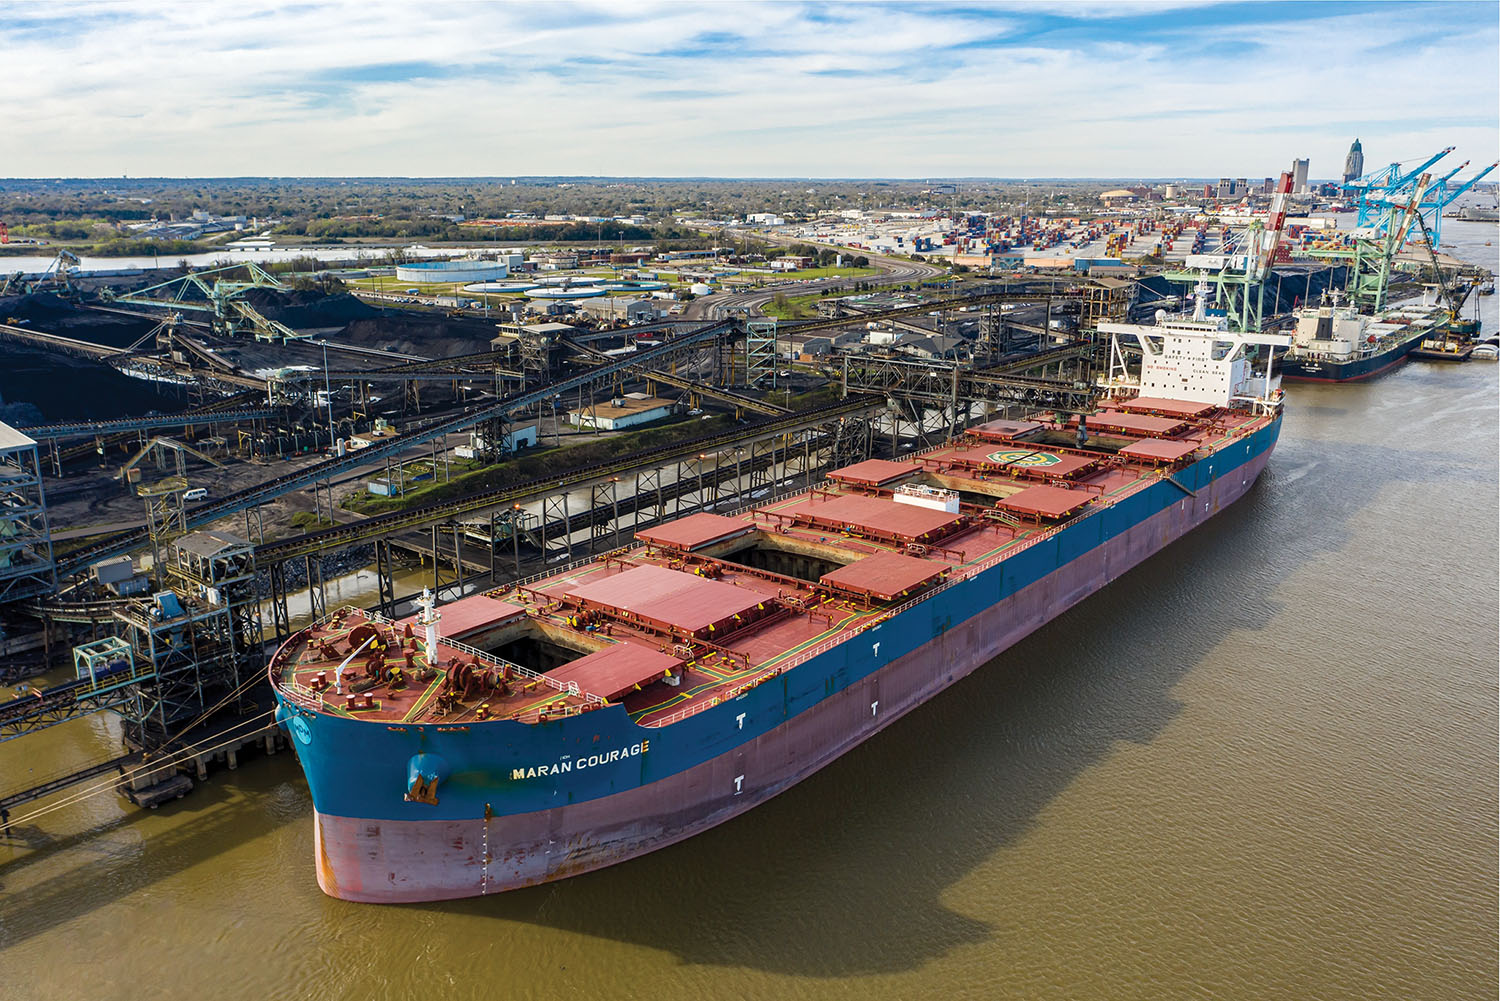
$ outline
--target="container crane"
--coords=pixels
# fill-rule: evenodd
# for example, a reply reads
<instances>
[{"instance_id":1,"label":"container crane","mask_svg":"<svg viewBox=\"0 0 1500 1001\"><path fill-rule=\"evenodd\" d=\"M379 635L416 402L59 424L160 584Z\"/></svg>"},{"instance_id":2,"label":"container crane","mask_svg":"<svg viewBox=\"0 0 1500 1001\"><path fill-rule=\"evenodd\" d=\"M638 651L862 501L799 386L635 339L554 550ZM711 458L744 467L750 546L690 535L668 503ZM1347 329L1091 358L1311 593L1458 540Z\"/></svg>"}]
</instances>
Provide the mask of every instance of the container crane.
<instances>
[{"instance_id":1,"label":"container crane","mask_svg":"<svg viewBox=\"0 0 1500 1001\"><path fill-rule=\"evenodd\" d=\"M1417 207L1427 222L1435 246L1441 242L1442 210L1500 166L1500 162L1493 163L1456 188L1449 184L1471 161L1465 161L1433 182L1428 170L1456 148L1448 147L1433 155L1411 170L1403 170L1401 164L1396 163L1342 185L1344 190L1359 197L1356 227L1386 234L1402 212L1419 180L1426 176L1430 178Z\"/></svg>"},{"instance_id":2,"label":"container crane","mask_svg":"<svg viewBox=\"0 0 1500 1001\"><path fill-rule=\"evenodd\" d=\"M1164 275L1169 281L1194 284L1200 311L1210 297L1224 312L1232 330L1244 333L1259 333L1263 325L1264 293L1265 280L1280 248L1293 179L1290 171L1281 174L1264 221L1253 219L1239 244L1237 252L1224 251L1218 263L1192 270L1168 272ZM1209 267L1218 267L1217 273L1210 273ZM1189 268L1195 268L1190 255Z\"/></svg>"}]
</instances>

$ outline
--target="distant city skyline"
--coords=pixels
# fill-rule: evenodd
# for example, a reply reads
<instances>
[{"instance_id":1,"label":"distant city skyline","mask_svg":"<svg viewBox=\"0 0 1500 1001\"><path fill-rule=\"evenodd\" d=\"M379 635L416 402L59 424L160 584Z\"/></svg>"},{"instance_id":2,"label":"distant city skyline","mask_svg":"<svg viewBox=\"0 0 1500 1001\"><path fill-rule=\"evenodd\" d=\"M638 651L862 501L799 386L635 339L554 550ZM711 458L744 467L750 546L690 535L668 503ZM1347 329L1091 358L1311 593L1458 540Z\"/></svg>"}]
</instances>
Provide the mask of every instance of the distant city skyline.
<instances>
[{"instance_id":1,"label":"distant city skyline","mask_svg":"<svg viewBox=\"0 0 1500 1001\"><path fill-rule=\"evenodd\" d=\"M1152 178L1275 175L1305 156L1313 179L1339 179L1352 139L1361 139L1367 171L1457 146L1447 162L1473 161L1461 178L1493 161L1500 139L1500 11L1496 3L942 4L491 4L258 6L0 2L0 50L6 53L7 125L0 176L490 176Z\"/></svg>"}]
</instances>

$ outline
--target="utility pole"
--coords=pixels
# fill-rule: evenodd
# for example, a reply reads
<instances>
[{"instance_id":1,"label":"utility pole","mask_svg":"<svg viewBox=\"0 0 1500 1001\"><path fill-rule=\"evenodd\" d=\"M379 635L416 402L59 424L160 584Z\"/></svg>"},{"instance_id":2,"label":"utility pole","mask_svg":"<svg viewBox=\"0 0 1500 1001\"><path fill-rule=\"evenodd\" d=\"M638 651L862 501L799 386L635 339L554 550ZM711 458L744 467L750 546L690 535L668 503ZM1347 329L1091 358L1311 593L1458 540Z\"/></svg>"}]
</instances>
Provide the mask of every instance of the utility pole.
<instances>
[{"instance_id":1,"label":"utility pole","mask_svg":"<svg viewBox=\"0 0 1500 1001\"><path fill-rule=\"evenodd\" d=\"M335 447L335 431L330 380L329 379L328 353L328 344L325 338L322 343L323 351L325 386L325 395L327 403L330 437L330 454L336 454Z\"/></svg>"}]
</instances>

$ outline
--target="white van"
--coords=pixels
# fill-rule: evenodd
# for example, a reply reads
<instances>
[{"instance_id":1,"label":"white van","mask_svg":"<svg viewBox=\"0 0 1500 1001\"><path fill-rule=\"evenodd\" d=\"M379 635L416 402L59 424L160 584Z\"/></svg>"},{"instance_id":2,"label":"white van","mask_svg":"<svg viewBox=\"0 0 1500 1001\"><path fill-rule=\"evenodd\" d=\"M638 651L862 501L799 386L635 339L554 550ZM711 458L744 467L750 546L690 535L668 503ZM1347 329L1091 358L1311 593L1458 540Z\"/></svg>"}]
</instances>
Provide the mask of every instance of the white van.
<instances>
[{"instance_id":1,"label":"white van","mask_svg":"<svg viewBox=\"0 0 1500 1001\"><path fill-rule=\"evenodd\" d=\"M185 502L192 502L207 499L208 495L207 488L192 488L184 492L182 496Z\"/></svg>"}]
</instances>

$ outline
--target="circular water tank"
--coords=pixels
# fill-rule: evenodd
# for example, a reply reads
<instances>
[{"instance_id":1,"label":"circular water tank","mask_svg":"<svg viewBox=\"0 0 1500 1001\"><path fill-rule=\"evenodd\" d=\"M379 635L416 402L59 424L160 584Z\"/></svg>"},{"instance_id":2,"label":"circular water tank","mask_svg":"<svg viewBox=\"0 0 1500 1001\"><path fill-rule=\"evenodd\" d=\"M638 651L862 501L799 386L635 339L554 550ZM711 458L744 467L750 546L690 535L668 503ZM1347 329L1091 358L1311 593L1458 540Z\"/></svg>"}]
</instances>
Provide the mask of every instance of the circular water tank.
<instances>
[{"instance_id":1,"label":"circular water tank","mask_svg":"<svg viewBox=\"0 0 1500 1001\"><path fill-rule=\"evenodd\" d=\"M569 275L565 276L539 277L535 281L535 285L548 287L565 286L594 286L599 284L601 279L590 276L579 276Z\"/></svg>"},{"instance_id":2,"label":"circular water tank","mask_svg":"<svg viewBox=\"0 0 1500 1001\"><path fill-rule=\"evenodd\" d=\"M616 280L605 282L598 287L614 292L646 292L664 290L669 287L667 283L655 281Z\"/></svg>"},{"instance_id":3,"label":"circular water tank","mask_svg":"<svg viewBox=\"0 0 1500 1001\"><path fill-rule=\"evenodd\" d=\"M503 279L508 276L508 266L497 261L468 259L464 260L421 262L397 265L396 277L399 282L473 282Z\"/></svg>"},{"instance_id":4,"label":"circular water tank","mask_svg":"<svg viewBox=\"0 0 1500 1001\"><path fill-rule=\"evenodd\" d=\"M545 288L534 288L524 293L528 298L537 299L564 300L597 297L601 297L607 294L605 289L597 286L569 286Z\"/></svg>"},{"instance_id":5,"label":"circular water tank","mask_svg":"<svg viewBox=\"0 0 1500 1001\"><path fill-rule=\"evenodd\" d=\"M689 291L695 296L705 296L713 294L714 290L711 286L703 283L696 283L690 286Z\"/></svg>"},{"instance_id":6,"label":"circular water tank","mask_svg":"<svg viewBox=\"0 0 1500 1001\"><path fill-rule=\"evenodd\" d=\"M525 292L538 287L535 283L526 281L515 281L513 282L478 282L470 284L464 286L464 291L475 293L516 293Z\"/></svg>"}]
</instances>

